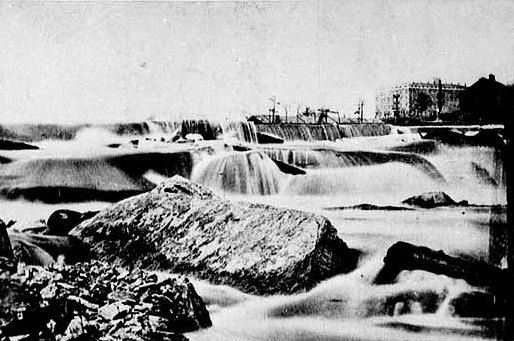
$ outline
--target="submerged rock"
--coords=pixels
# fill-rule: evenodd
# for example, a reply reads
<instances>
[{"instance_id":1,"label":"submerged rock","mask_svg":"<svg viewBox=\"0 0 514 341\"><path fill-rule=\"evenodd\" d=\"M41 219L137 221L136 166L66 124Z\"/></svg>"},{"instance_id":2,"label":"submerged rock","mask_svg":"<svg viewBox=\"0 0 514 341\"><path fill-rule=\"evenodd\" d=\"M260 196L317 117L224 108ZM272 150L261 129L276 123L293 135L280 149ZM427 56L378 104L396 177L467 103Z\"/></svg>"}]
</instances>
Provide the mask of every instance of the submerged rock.
<instances>
[{"instance_id":1,"label":"submerged rock","mask_svg":"<svg viewBox=\"0 0 514 341\"><path fill-rule=\"evenodd\" d=\"M144 268L160 269L189 274L218 283L227 284L246 292L263 294L296 292L311 288L320 281L339 273L347 272L355 268L358 252L350 249L337 235L337 231L326 218L294 210L276 208L267 205L236 202L223 199L205 188L179 176L175 176L150 192L124 200L98 213L95 217L80 224L70 233L90 244L94 253L102 260Z\"/></svg>"}]
</instances>

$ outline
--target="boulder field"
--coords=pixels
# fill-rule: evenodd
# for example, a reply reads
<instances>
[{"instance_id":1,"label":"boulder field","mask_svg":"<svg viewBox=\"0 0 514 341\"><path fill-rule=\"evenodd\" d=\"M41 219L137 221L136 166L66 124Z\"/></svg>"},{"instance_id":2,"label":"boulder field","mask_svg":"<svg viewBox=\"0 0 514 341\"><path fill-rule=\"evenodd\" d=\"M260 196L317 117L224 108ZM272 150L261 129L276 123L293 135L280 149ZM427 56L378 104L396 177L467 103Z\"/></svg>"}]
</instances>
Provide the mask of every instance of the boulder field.
<instances>
[{"instance_id":1,"label":"boulder field","mask_svg":"<svg viewBox=\"0 0 514 341\"><path fill-rule=\"evenodd\" d=\"M168 271L187 274L216 283L230 285L245 292L259 294L292 293L309 289L321 281L336 274L347 272L355 268L359 252L350 248L337 235L337 231L326 218L308 213L258 204L230 201L215 194L211 191L180 176L174 176L151 191L116 203L78 225L69 233L89 244L94 255L104 261L125 266Z\"/></svg>"}]
</instances>

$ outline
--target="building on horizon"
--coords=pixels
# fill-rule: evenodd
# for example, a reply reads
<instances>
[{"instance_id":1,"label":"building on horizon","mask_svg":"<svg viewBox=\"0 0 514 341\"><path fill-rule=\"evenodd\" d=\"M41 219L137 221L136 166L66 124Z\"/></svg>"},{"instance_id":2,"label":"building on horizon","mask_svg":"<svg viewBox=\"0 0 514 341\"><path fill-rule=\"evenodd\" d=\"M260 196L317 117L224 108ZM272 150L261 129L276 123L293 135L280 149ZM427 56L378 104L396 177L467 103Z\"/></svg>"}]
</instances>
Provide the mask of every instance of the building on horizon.
<instances>
[{"instance_id":1,"label":"building on horizon","mask_svg":"<svg viewBox=\"0 0 514 341\"><path fill-rule=\"evenodd\" d=\"M508 115L512 115L514 111L514 94L513 87L505 85L497 81L494 75L490 74L488 78L482 77L464 91L461 96L461 112L458 119L461 122L476 124L505 124Z\"/></svg>"},{"instance_id":2,"label":"building on horizon","mask_svg":"<svg viewBox=\"0 0 514 341\"><path fill-rule=\"evenodd\" d=\"M467 85L448 83L442 83L440 79L436 79L432 82L412 82L398 85L378 91L376 97L376 117L384 122L397 123L409 123L409 124L428 121L445 120L455 116L456 113L460 112L460 100L461 96Z\"/></svg>"}]
</instances>

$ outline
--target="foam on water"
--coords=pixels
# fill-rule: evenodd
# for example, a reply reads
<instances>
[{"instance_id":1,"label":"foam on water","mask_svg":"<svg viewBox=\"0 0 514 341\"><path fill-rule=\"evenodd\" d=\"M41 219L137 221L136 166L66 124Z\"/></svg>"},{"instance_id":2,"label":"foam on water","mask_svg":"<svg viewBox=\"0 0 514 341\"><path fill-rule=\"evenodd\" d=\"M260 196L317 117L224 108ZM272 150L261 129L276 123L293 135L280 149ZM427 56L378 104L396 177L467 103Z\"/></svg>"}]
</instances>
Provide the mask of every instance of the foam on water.
<instances>
[{"instance_id":1,"label":"foam on water","mask_svg":"<svg viewBox=\"0 0 514 341\"><path fill-rule=\"evenodd\" d=\"M357 196L367 202L373 201L375 196L390 194L392 198L404 198L408 195L412 195L424 191L433 190L437 188L437 182L415 168L411 166L399 163L389 163L384 165L353 167L334 169L326 170L328 169L311 170L305 175L290 178L283 190L283 194L304 195L332 195L341 193L345 193L351 196Z\"/></svg>"}]
</instances>

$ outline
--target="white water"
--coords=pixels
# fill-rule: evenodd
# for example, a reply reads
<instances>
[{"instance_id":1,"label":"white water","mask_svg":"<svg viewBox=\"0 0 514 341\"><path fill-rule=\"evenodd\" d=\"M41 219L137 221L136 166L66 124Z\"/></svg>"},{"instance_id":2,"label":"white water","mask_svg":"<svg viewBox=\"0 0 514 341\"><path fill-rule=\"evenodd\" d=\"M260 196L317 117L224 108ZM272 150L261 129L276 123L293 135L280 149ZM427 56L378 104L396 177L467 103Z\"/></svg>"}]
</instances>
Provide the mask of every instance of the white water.
<instances>
[{"instance_id":1,"label":"white water","mask_svg":"<svg viewBox=\"0 0 514 341\"><path fill-rule=\"evenodd\" d=\"M329 218L337 229L341 238L351 247L363 251L364 255L357 269L349 274L336 276L320 284L309 292L290 296L257 297L244 294L230 287L212 285L202 281L194 282L197 290L207 303L213 322L213 327L186 335L192 340L432 340L482 339L493 336L484 332L475 319L465 319L453 316L450 301L462 293L476 290L463 281L421 271L403 271L396 284L374 286L372 282L382 265L382 260L388 247L400 240L441 250L452 255L465 255L484 260L488 259L490 212L486 209L448 208L429 210L401 211L325 210L330 207L369 203L380 205L398 205L409 196L430 190L444 190L456 200L468 200L472 203L485 204L505 203L504 187L495 188L482 183L473 172L471 161L478 163L494 175L494 152L489 148L452 148L442 146L438 154L425 157L443 174L447 182L436 181L418 168L406 163L371 164L341 168L327 168L308 169L306 175L284 175L270 159L259 153L227 153L219 151L219 155L205 157L196 164L192 178L235 200L245 200L304 210L322 214ZM91 203L50 205L20 201L8 202L1 202L2 218L33 220L45 218L56 208L70 208L82 211L100 208L108 204L100 202ZM438 297L437 303L432 307L426 303L427 297ZM373 138L374 144L380 145L380 138ZM343 141L338 147L344 148ZM366 139L361 139L361 147Z\"/></svg>"}]
</instances>

